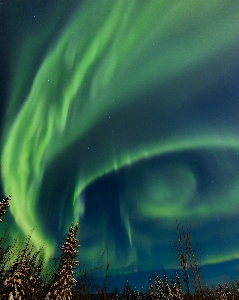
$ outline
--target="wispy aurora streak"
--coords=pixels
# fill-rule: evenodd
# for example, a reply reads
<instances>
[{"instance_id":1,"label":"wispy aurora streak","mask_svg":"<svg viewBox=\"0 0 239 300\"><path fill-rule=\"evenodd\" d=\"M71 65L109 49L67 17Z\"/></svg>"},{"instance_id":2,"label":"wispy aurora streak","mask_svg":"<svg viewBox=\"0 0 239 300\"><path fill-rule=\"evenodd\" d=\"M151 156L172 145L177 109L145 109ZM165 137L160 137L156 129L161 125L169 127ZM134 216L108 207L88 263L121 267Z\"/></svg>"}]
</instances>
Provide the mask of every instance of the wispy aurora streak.
<instances>
[{"instance_id":1,"label":"wispy aurora streak","mask_svg":"<svg viewBox=\"0 0 239 300\"><path fill-rule=\"evenodd\" d=\"M129 260L119 261L115 251L111 253L111 267L118 272L131 266L142 268L139 261L142 239L147 240L143 233L136 230L140 221L153 225L157 218L163 219L165 228L171 228L175 218L193 219L200 224L202 216L209 219L216 215L235 215L237 211L239 177L235 170L227 170L232 177L227 190L220 198L211 190L203 196L197 194L198 185L196 176L187 164L174 162L165 169L167 176L162 175L162 167L152 168L143 162L143 170L148 170L148 178L156 174L137 198L137 206L133 199L137 188L134 180L137 164L144 160L189 151L208 151L217 163L222 152L228 159L228 154L239 149L238 120L234 128L218 119L215 111L202 121L196 112L192 119L192 107L201 103L200 98L208 87L219 84L222 67L218 61L231 49L238 50L239 10L238 2L210 1L101 1L85 1L85 2L51 46L38 70L25 100L16 117L10 120L4 134L5 139L1 157L3 165L3 185L6 194L12 193L11 212L20 231L27 236L34 226L33 239L38 248L44 243L46 259L52 257L54 250L54 240L48 236L38 212L38 207L45 174L59 157L73 147L77 150L78 173L75 179L76 184L69 198L64 200L73 211L56 222L63 235L72 220L82 222L85 212L84 191L91 183L113 171L118 172L125 167L135 166L128 172L133 175L126 182L127 193L132 196L132 204L122 200L120 212L130 243ZM229 248L225 256L216 254L212 257L202 261L206 263L239 257L239 253ZM90 250L97 254L106 242L99 232L98 244ZM146 244L159 246L168 243L168 239L159 240L150 238ZM228 62L238 66L239 59L234 57ZM90 249L82 250L83 257L89 256ZM230 204L224 205L222 197L228 197ZM183 185L183 194L176 191ZM192 199L197 204L190 208ZM102 224L102 235L107 225ZM142 115L145 110L152 114ZM85 235L92 235L90 229ZM24 84L19 77L19 85ZM210 196L210 204L205 200ZM155 90L154 96L149 92ZM10 103L15 103L15 97Z\"/></svg>"}]
</instances>

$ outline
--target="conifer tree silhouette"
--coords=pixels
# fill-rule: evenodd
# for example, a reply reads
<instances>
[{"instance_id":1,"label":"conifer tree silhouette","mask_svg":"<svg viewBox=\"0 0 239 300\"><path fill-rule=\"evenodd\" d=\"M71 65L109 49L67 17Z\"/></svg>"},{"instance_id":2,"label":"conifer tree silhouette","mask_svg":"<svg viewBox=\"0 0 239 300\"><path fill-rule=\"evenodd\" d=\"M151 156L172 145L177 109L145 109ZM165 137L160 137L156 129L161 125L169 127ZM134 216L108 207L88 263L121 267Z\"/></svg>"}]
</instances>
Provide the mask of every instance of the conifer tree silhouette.
<instances>
[{"instance_id":1,"label":"conifer tree silhouette","mask_svg":"<svg viewBox=\"0 0 239 300\"><path fill-rule=\"evenodd\" d=\"M49 291L47 295L47 299L52 300L60 300L62 299L67 300L71 300L73 296L72 288L76 285L76 280L72 277L75 273L75 267L80 263L75 259L78 255L78 247L80 247L79 242L76 237L78 229L78 225L75 225L72 223L68 234L66 234L65 242L63 244L60 248L61 250L60 261L59 266L56 272L53 284L51 286Z\"/></svg>"},{"instance_id":2,"label":"conifer tree silhouette","mask_svg":"<svg viewBox=\"0 0 239 300\"><path fill-rule=\"evenodd\" d=\"M2 222L2 221L1 217L6 213L6 208L9 207L10 207L9 202L11 200L11 196L9 195L0 202L0 222Z\"/></svg>"}]
</instances>

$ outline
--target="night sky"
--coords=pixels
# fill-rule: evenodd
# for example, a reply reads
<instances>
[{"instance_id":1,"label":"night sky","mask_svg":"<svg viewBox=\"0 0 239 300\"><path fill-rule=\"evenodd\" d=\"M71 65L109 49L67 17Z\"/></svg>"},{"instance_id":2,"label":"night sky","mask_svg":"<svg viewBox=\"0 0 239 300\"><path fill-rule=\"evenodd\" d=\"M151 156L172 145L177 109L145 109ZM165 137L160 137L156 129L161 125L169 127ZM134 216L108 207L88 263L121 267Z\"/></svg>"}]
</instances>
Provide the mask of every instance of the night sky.
<instances>
[{"instance_id":1,"label":"night sky","mask_svg":"<svg viewBox=\"0 0 239 300\"><path fill-rule=\"evenodd\" d=\"M203 278L207 281L216 283L224 272L230 277L239 277L239 70L239 1L219 1L198 0L187 1L149 0L102 0L92 1L0 0L0 124L1 191L2 197L12 193L10 212L3 219L0 232L10 225L10 241L17 236L26 237L34 227L32 238L37 248L43 245L46 262L53 257L72 221L79 223L80 255L78 260L89 268L96 266L107 246L110 266L110 286L123 286L127 278L140 288L154 270L171 269L178 263L171 246L177 239L176 220L183 226L190 227L192 242L197 250L203 270Z\"/></svg>"}]
</instances>

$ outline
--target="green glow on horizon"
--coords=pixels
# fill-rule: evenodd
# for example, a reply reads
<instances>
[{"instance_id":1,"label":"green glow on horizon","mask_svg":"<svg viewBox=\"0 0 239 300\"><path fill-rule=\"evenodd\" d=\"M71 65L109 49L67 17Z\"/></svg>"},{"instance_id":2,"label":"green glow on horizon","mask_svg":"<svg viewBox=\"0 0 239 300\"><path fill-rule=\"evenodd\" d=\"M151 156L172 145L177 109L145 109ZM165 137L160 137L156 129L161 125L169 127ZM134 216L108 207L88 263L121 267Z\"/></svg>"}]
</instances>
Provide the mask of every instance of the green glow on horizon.
<instances>
[{"instance_id":1,"label":"green glow on horizon","mask_svg":"<svg viewBox=\"0 0 239 300\"><path fill-rule=\"evenodd\" d=\"M118 0L108 2L103 0L96 3L88 0L78 10L47 53L34 78L28 94L17 115L8 121L4 134L4 146L2 151L1 160L4 166L3 177L4 192L13 194L10 210L20 231L25 237L34 226L33 239L37 248L45 244L45 257L47 261L54 253L54 243L46 234L37 213L37 207L42 181L46 170L55 158L75 143L90 135L92 130L97 130L98 124L132 103L136 104L140 95L156 87L161 87L190 69L197 71L201 64L209 63L212 57L232 47L238 38L239 22L239 9L233 10L222 1L215 11L215 2L196 0L192 3L176 1L171 2L150 0L146 2ZM128 149L120 149L117 154L111 149L82 163L80 170L84 175L83 180L80 175L69 204L73 206L74 221L79 221L84 212L84 204L81 200L81 194L87 186L100 177L148 158L181 151L206 149L212 151L219 148L230 149L237 149L239 145L239 137L232 135L222 139L220 130L213 128L212 132L199 131L185 137L181 129L177 138L170 137L164 140L140 136L135 144L131 144ZM217 80L217 71L213 67L209 69L210 80L201 77L196 86L191 87L189 82L185 88L192 93L195 89L199 91L209 84ZM193 100L189 95L180 101L171 94L172 98L168 99L168 103L161 102L162 110L169 110L171 106L177 107ZM13 106L17 101L19 86L23 84L21 77L19 81L9 106ZM130 244L134 244L129 220L124 218ZM141 205L146 215L155 217L160 214L157 210L152 212L150 207L146 208ZM168 217L168 207L161 213L163 217ZM27 76L27 70L22 70L20 63L21 76ZM205 208L201 207L201 212L205 214ZM134 254L128 260L135 260Z\"/></svg>"}]
</instances>

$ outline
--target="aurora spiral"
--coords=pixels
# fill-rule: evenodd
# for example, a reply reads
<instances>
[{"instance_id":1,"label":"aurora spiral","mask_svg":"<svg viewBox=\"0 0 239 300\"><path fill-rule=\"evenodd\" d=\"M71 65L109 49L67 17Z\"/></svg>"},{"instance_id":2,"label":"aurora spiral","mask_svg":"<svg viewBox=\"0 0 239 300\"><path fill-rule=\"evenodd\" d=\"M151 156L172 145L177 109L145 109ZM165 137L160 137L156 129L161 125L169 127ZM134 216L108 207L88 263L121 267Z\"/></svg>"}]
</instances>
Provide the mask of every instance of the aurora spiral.
<instances>
[{"instance_id":1,"label":"aurora spiral","mask_svg":"<svg viewBox=\"0 0 239 300\"><path fill-rule=\"evenodd\" d=\"M34 227L32 238L37 248L43 245L46 262L53 257L57 246L73 221L79 223L80 260L93 265L108 244L111 274L127 274L159 268L172 268L172 262L168 255L169 242L175 239L175 220L191 225L194 240L200 250L202 266L235 261L235 271L239 257L237 217L239 213L239 56L239 5L237 1L179 1L101 0L99 1L73 1L67 21L58 26L49 18L48 23L27 31L27 38L18 40L19 48L12 51L12 61L16 62L11 70L7 105L2 131L1 157L2 169L2 183L4 194L12 194L10 212L14 221L12 236L27 236ZM64 13L64 4L55 4L55 14Z\"/></svg>"}]
</instances>

